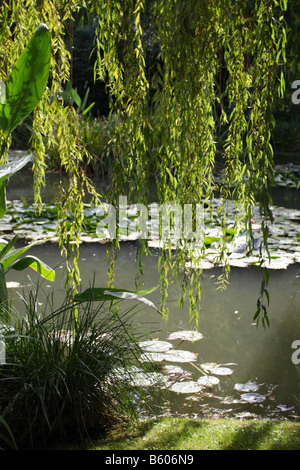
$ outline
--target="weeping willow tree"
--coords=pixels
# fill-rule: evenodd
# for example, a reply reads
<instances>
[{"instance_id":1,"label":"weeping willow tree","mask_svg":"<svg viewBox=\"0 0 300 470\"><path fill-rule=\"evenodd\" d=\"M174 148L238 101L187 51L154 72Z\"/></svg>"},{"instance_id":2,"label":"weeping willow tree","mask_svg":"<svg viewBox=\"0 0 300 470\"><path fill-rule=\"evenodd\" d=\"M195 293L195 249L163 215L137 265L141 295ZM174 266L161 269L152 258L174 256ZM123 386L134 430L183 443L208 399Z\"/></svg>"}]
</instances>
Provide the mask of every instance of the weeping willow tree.
<instances>
[{"instance_id":1,"label":"weeping willow tree","mask_svg":"<svg viewBox=\"0 0 300 470\"><path fill-rule=\"evenodd\" d=\"M41 205L40 188L45 182L46 154L51 145L57 146L62 170L68 175L69 187L64 191L60 212L60 245L68 260L68 277L76 288L79 282L77 259L83 220L83 191L90 192L96 205L99 197L83 170L82 162L90 158L79 137L76 114L73 107L64 105L61 95L62 86L72 78L74 24L79 12L88 13L95 26L95 79L106 83L116 124L114 139L113 183L109 197L111 203L117 205L119 196L126 194L129 202L147 204L149 199L149 183L151 175L155 179L158 203L203 204L208 223L214 210L213 201L216 196L222 202L218 207L222 234L218 248L218 262L224 267L219 280L221 286L226 284L230 270L227 259L228 225L226 201L232 199L237 207L234 227L244 227L248 235L249 249L253 248L251 220L257 203L262 216L263 243L261 253L267 252L268 222L272 221L270 187L273 177L273 154L271 139L274 124L273 111L277 101L284 93L284 67L287 30L285 16L288 0L212 0L208 2L177 0L100 0L77 2L73 0L5 0L0 8L0 79L4 81L31 33L41 22L46 23L51 33L52 45L51 81L33 117L31 144L34 155L35 202ZM201 291L201 260L205 253L205 245L191 253L182 239L172 251L168 242L161 249L160 262L162 306L166 307L169 283L172 276L181 278L183 288L181 302L186 297L188 285L191 314L197 318ZM267 293L267 275L264 276L258 305L265 315L264 297ZM119 246L118 239L109 245L112 273L114 256ZM139 244L139 262L149 250L147 239ZM214 178L215 166L223 168L221 181ZM72 215L71 228L67 221L67 213ZM223 136L222 143L218 144L221 131ZM67 37L71 47L65 46Z\"/></svg>"}]
</instances>

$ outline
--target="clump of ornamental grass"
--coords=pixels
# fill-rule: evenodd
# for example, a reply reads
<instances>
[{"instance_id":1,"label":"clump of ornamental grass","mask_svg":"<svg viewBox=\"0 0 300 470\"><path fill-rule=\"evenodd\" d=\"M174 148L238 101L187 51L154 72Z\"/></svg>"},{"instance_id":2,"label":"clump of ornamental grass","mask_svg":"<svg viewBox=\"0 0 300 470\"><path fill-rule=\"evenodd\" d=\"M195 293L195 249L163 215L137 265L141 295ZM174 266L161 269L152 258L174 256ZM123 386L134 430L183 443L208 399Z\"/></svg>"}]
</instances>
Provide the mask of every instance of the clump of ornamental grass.
<instances>
[{"instance_id":1,"label":"clump of ornamental grass","mask_svg":"<svg viewBox=\"0 0 300 470\"><path fill-rule=\"evenodd\" d=\"M78 440L86 440L102 433L118 420L125 417L131 419L137 417L137 402L145 400L146 392L140 385L134 385L134 376L137 370L151 370L152 364L140 362L139 332L135 331L132 309L124 312L107 310L107 304L88 301L80 304L67 303L51 314L40 313L38 300L36 294L31 293L28 300L24 300L26 314L21 318L11 317L9 327L3 329L6 348L6 362L0 365L0 416L12 435L18 448L40 448L60 442L74 442Z\"/></svg>"}]
</instances>

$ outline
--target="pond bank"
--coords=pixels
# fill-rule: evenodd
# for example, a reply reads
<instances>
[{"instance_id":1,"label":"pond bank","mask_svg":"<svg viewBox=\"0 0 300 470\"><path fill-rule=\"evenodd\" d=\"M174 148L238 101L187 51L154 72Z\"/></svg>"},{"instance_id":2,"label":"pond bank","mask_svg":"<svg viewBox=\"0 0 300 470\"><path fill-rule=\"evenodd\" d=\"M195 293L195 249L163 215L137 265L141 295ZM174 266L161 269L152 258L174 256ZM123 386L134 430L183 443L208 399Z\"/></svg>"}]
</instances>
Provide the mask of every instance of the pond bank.
<instances>
[{"instance_id":1,"label":"pond bank","mask_svg":"<svg viewBox=\"0 0 300 470\"><path fill-rule=\"evenodd\" d=\"M251 420L223 419L219 420L174 418L160 418L158 419L142 421L137 425L111 431L107 437L89 444L78 446L77 449L96 450L112 450L127 451L150 450L266 450L300 450L300 423L284 422L265 420Z\"/></svg>"}]
</instances>

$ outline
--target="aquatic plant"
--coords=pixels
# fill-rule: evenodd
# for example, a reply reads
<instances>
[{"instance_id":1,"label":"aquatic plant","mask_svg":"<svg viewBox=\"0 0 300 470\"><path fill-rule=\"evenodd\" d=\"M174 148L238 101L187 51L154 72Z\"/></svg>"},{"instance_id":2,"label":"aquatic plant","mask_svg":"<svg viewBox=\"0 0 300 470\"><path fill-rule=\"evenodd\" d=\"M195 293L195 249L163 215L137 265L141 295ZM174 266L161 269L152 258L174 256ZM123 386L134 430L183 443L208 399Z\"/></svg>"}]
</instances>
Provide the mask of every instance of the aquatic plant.
<instances>
[{"instance_id":1,"label":"aquatic plant","mask_svg":"<svg viewBox=\"0 0 300 470\"><path fill-rule=\"evenodd\" d=\"M3 329L6 345L6 364L0 364L0 407L2 418L13 435L18 449L39 448L60 442L74 442L79 439L85 440L106 430L119 419L137 419L139 403L145 400L145 387L137 382L140 374L154 370L150 362L144 363L140 361L141 351L138 341L144 338L144 334L133 323L134 309L119 308L118 312L112 312L107 306L106 297L86 301L66 302L55 311L50 296L42 308L39 303L38 290L23 298L24 310L22 319L18 313L11 318L10 328ZM76 320L74 313L76 306Z\"/></svg>"}]
</instances>

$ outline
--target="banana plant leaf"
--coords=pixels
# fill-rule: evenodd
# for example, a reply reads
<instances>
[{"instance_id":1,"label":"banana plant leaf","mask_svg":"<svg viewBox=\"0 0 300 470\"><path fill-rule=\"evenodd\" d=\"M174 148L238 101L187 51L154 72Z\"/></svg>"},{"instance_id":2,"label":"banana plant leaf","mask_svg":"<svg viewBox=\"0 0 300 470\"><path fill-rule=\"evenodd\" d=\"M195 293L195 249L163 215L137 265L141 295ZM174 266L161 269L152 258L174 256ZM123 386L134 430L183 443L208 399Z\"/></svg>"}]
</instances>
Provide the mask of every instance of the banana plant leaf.
<instances>
[{"instance_id":1,"label":"banana plant leaf","mask_svg":"<svg viewBox=\"0 0 300 470\"><path fill-rule=\"evenodd\" d=\"M33 269L37 272L44 278L49 280L50 281L54 281L55 279L55 271L39 259L33 256L29 255L22 258L14 262L10 265L10 268L16 270L21 271L29 267Z\"/></svg>"},{"instance_id":2,"label":"banana plant leaf","mask_svg":"<svg viewBox=\"0 0 300 470\"><path fill-rule=\"evenodd\" d=\"M1 247L0 256L0 264L2 264L2 260L10 253L13 248L13 245L17 238L17 234L14 238L9 241L1 240L1 244L0 249Z\"/></svg>"},{"instance_id":3,"label":"banana plant leaf","mask_svg":"<svg viewBox=\"0 0 300 470\"><path fill-rule=\"evenodd\" d=\"M32 247L38 243L38 241L32 243L24 247L16 249L13 248L13 245L18 236L16 236L6 244L1 242L0 245L0 265L3 267L4 271L9 268L11 268L20 271L29 267L30 267L38 272L44 277L53 282L55 278L55 271L50 267L37 258L33 256L26 256L23 258L17 259Z\"/></svg>"},{"instance_id":4,"label":"banana plant leaf","mask_svg":"<svg viewBox=\"0 0 300 470\"><path fill-rule=\"evenodd\" d=\"M51 55L51 46L49 28L42 23L37 29L22 53L15 65L10 75L6 84L6 91L5 104L0 105L0 126L4 132L8 135L34 110L41 98L45 90L48 79Z\"/></svg>"},{"instance_id":5,"label":"banana plant leaf","mask_svg":"<svg viewBox=\"0 0 300 470\"><path fill-rule=\"evenodd\" d=\"M146 290L132 291L123 289L111 288L106 287L104 288L89 288L84 291L76 296L74 300L77 302L88 301L105 301L109 300L110 301L118 299L121 300L136 300L144 303L153 308L159 312L159 311L153 302L152 302L143 296L146 295L154 291L157 287Z\"/></svg>"}]
</instances>

